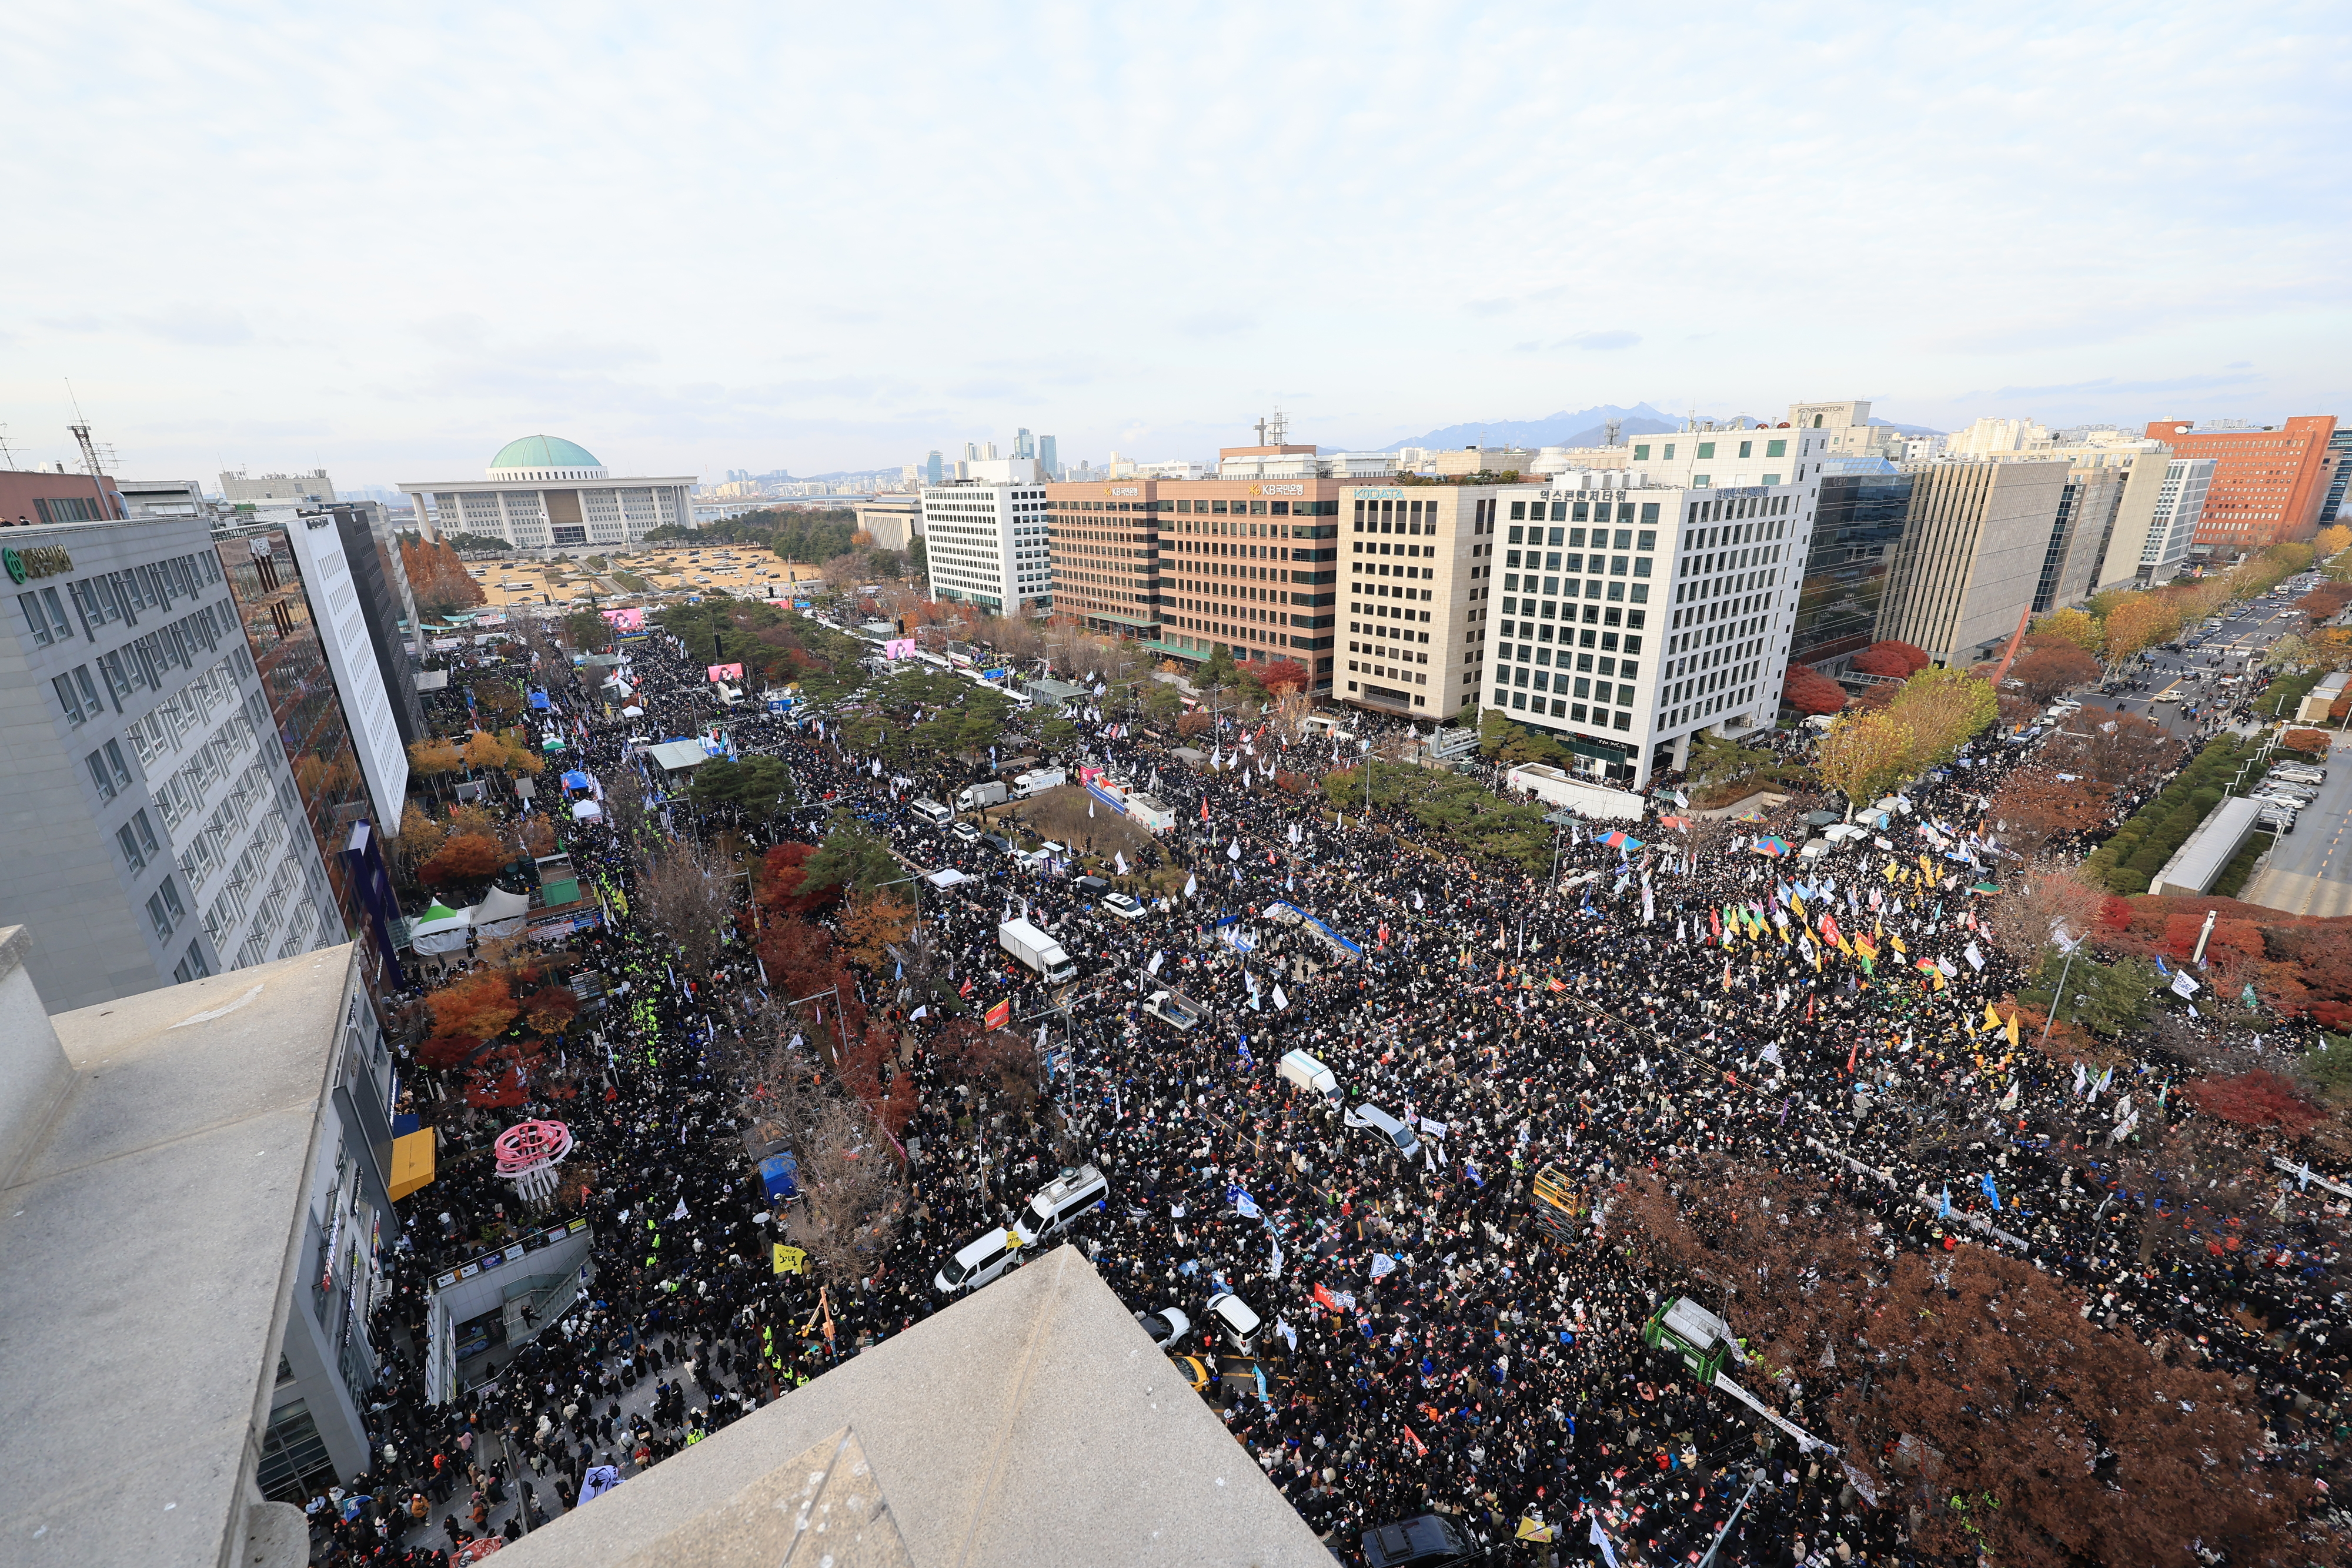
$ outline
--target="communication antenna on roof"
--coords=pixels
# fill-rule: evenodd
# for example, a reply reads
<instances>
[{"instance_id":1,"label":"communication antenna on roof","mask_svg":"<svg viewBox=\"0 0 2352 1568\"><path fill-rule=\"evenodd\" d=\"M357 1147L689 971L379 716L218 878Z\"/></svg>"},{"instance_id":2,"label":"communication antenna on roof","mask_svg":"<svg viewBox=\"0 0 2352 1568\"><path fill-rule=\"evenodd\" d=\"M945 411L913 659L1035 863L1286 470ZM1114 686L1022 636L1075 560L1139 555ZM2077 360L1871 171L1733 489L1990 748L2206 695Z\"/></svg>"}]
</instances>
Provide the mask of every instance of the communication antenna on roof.
<instances>
[{"instance_id":1,"label":"communication antenna on roof","mask_svg":"<svg viewBox=\"0 0 2352 1568\"><path fill-rule=\"evenodd\" d=\"M1266 444L1279 445L1286 442L1286 415L1277 407L1267 424L1267 433L1272 438Z\"/></svg>"},{"instance_id":2,"label":"communication antenna on roof","mask_svg":"<svg viewBox=\"0 0 2352 1568\"><path fill-rule=\"evenodd\" d=\"M1604 422L1604 446L1613 448L1621 444L1622 430L1622 419L1612 417Z\"/></svg>"},{"instance_id":3,"label":"communication antenna on roof","mask_svg":"<svg viewBox=\"0 0 2352 1568\"><path fill-rule=\"evenodd\" d=\"M0 469L13 471L16 469L16 463L6 444L5 434L6 427L5 423L0 423Z\"/></svg>"}]
</instances>

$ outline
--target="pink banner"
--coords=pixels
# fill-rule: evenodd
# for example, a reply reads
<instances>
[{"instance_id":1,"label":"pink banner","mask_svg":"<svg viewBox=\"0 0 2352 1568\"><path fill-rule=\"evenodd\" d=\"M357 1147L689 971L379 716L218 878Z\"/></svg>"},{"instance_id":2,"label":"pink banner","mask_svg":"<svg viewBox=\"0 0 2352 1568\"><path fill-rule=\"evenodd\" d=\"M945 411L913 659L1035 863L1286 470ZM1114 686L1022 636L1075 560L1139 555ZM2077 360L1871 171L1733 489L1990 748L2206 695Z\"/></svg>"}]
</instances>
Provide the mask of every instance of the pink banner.
<instances>
[{"instance_id":1,"label":"pink banner","mask_svg":"<svg viewBox=\"0 0 2352 1568\"><path fill-rule=\"evenodd\" d=\"M616 629L625 632L635 632L644 630L644 610L638 606L630 608L610 609L602 612L604 618Z\"/></svg>"}]
</instances>

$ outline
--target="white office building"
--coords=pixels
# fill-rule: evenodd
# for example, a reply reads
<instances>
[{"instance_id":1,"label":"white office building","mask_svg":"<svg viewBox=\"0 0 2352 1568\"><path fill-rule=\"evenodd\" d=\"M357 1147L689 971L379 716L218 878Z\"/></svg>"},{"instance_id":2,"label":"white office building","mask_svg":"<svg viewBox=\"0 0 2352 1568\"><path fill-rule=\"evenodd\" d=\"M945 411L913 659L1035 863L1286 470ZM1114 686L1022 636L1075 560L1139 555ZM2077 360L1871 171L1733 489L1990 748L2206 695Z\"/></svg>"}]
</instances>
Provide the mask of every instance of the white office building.
<instances>
[{"instance_id":1,"label":"white office building","mask_svg":"<svg viewBox=\"0 0 2352 1568\"><path fill-rule=\"evenodd\" d=\"M0 923L33 926L27 966L49 1008L63 1011L344 941L345 932L265 685L205 522L192 517L12 528L6 561L15 601L0 644L0 785L12 829L0 851ZM352 656L373 662L362 637Z\"/></svg>"},{"instance_id":2,"label":"white office building","mask_svg":"<svg viewBox=\"0 0 2352 1568\"><path fill-rule=\"evenodd\" d=\"M420 527L428 538L457 532L497 538L520 550L552 551L577 548L625 549L640 544L650 530L667 525L699 527L693 501L694 476L614 477L594 455L569 440L540 434L511 441L495 455L482 481L404 481L397 488L412 497Z\"/></svg>"},{"instance_id":3,"label":"white office building","mask_svg":"<svg viewBox=\"0 0 2352 1568\"><path fill-rule=\"evenodd\" d=\"M1013 615L1041 612L1052 606L1053 582L1047 497L1042 468L1034 458L970 460L965 466L982 471L983 477L924 488L920 512L931 596L970 604L996 614Z\"/></svg>"},{"instance_id":4,"label":"white office building","mask_svg":"<svg viewBox=\"0 0 2352 1568\"><path fill-rule=\"evenodd\" d=\"M2139 578L2142 582L2162 582L2171 578L2187 557L2204 507L2218 459L2171 458L2168 463L2139 557Z\"/></svg>"},{"instance_id":5,"label":"white office building","mask_svg":"<svg viewBox=\"0 0 2352 1568\"><path fill-rule=\"evenodd\" d=\"M1699 426L1633 445L1632 468L1560 473L1549 484L1498 487L1501 566L1480 703L1559 737L1574 754L1576 770L1596 781L1639 789L1654 771L1684 765L1692 736L1706 730L1734 736L1770 727L1776 716L1829 437L1823 431L1787 426L1715 430Z\"/></svg>"}]
</instances>

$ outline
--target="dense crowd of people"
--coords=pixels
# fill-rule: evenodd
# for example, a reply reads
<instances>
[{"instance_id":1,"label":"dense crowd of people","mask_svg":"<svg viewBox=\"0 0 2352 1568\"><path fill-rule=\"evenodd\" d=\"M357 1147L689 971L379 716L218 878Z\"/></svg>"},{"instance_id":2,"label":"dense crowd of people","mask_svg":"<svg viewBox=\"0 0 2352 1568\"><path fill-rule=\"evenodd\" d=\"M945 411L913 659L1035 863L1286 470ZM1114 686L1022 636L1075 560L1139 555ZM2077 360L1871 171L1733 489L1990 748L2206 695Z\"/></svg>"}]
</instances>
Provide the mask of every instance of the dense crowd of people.
<instances>
[{"instance_id":1,"label":"dense crowd of people","mask_svg":"<svg viewBox=\"0 0 2352 1568\"><path fill-rule=\"evenodd\" d=\"M590 1064L576 1098L522 1108L571 1124L596 1238L594 1281L561 1320L468 1373L452 1399L428 1404L418 1365L431 1277L478 1249L485 1225L528 1223L485 1162L458 1166L405 1204L374 1339L385 1357L373 1469L313 1503L318 1562L418 1560L538 1526L948 1305L933 1270L1069 1166L1098 1166L1111 1196L1069 1234L1132 1310L1184 1312L1206 1398L1307 1521L1352 1563L1364 1529L1434 1509L1513 1560L1695 1561L1729 1523L1718 1561L1775 1564L1915 1561L1902 1508L1874 1508L1868 1474L1822 1445L1822 1397L1757 1386L1779 1424L1663 1366L1642 1329L1675 1288L1612 1241L1612 1209L1631 1176L1751 1162L1841 1196L1887 1251L1994 1248L2074 1284L2102 1325L2147 1339L2190 1335L2219 1363L2263 1380L2281 1462L2311 1469L2339 1391L2332 1183L2265 1175L2264 1248L2148 1256L2126 1219L2167 1200L2116 1162L2147 1123L2190 1116L2177 1062L2152 1051L2120 1071L2069 1071L1986 1007L2024 981L1983 928L2001 852L1979 836L1982 805L2022 748L1980 742L1825 859L1790 858L1759 825L1737 823L1696 854L1689 815L1665 793L1643 822L1562 827L1556 874L1481 866L1424 847L1406 818L1288 792L1274 778L1350 765L1355 747L1221 719L1207 768L1185 766L1171 739L1101 712L1083 713L1090 761L1155 791L1179 819L1160 844L1188 892L1135 882L1146 913L1118 919L1065 865L1040 872L913 815L914 782L843 747L822 715L715 715L700 667L658 633L629 650L630 717L559 668L513 672L549 690L570 765L646 809L561 824L610 916L571 950L602 981L606 1007L571 1032ZM912 1207L889 1252L856 1279L772 1271L769 1250L785 1233L746 1158L737 1042L761 1027L764 975L748 946L731 943L705 977L638 914L638 856L695 824L630 742L708 732L717 719L735 749L787 762L802 809L770 834L814 838L841 808L865 815L913 870L961 869L969 881L924 895L923 920L972 1012L1008 998L1019 1030L1046 1024L1053 1071L1034 1099L951 1080L924 1051L908 1061L919 1105L902 1134ZM1057 989L1004 954L996 926L1019 912L1055 936L1081 972ZM941 1026L875 977L869 1008L919 1043ZM1265 1324L1244 1354L1205 1310L1216 1291L1240 1296ZM1292 1050L1328 1065L1344 1094L1327 1100L1276 1072ZM1202 1021L1181 1030L1146 1006L1162 989L1189 998ZM1412 1155L1356 1113L1370 1103L1414 1131Z\"/></svg>"}]
</instances>

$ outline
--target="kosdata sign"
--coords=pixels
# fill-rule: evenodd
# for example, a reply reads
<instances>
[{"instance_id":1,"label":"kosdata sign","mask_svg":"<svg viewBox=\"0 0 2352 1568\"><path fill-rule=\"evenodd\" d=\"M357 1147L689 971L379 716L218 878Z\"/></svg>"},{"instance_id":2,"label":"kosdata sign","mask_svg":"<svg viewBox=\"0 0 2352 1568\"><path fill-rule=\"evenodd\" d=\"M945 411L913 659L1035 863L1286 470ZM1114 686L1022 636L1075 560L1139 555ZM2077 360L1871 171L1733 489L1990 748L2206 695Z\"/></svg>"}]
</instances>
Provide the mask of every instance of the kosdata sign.
<instances>
[{"instance_id":1,"label":"kosdata sign","mask_svg":"<svg viewBox=\"0 0 2352 1568\"><path fill-rule=\"evenodd\" d=\"M57 546L40 546L22 549L0 549L0 563L4 563L10 580L20 584L29 580L72 571L73 565L68 549Z\"/></svg>"}]
</instances>

